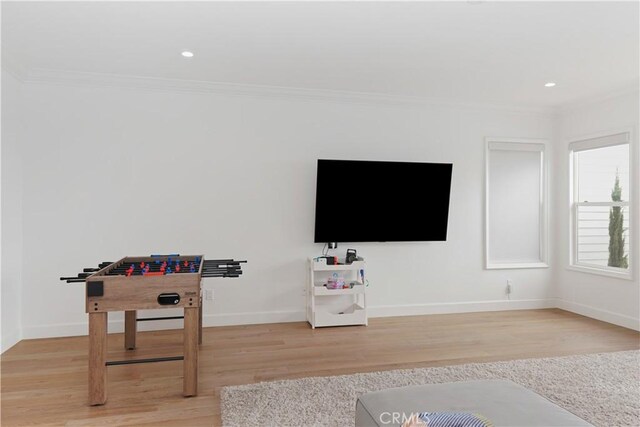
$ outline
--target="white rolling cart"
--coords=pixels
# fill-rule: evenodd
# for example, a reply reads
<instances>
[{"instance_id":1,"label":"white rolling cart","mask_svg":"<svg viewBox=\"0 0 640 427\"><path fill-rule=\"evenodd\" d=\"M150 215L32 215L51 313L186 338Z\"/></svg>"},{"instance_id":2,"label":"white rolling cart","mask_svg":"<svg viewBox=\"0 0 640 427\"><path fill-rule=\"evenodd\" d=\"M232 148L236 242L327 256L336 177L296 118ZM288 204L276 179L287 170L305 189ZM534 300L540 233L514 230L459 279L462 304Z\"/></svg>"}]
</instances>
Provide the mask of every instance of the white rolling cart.
<instances>
[{"instance_id":1,"label":"white rolling cart","mask_svg":"<svg viewBox=\"0 0 640 427\"><path fill-rule=\"evenodd\" d=\"M351 264L327 265L324 259L316 260L309 258L309 277L306 295L307 301L307 319L313 328L319 327L357 325L368 325L366 299L366 286L362 279L360 271L365 269L365 264L363 260L355 261ZM334 273L339 274L348 283L355 283L352 289L329 289L324 286Z\"/></svg>"}]
</instances>

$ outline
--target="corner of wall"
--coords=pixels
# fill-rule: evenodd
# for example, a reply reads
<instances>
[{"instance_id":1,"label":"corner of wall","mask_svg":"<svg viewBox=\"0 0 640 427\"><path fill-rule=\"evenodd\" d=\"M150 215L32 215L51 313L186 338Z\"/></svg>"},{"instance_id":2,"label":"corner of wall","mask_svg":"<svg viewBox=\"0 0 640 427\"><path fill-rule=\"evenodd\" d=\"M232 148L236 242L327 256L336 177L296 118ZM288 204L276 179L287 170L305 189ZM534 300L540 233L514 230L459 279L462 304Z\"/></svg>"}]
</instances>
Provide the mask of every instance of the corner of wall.
<instances>
[{"instance_id":1,"label":"corner of wall","mask_svg":"<svg viewBox=\"0 0 640 427\"><path fill-rule=\"evenodd\" d=\"M6 68L2 67L0 115L2 119L2 146L0 154L0 173L1 177L0 196L2 208L0 219L2 249L0 253L1 274L0 301L1 308L0 327L1 331L0 352L6 351L22 339L23 245L22 212L23 188L23 161L21 141L23 136L22 95L22 83L11 73L6 72Z\"/></svg>"},{"instance_id":2,"label":"corner of wall","mask_svg":"<svg viewBox=\"0 0 640 427\"><path fill-rule=\"evenodd\" d=\"M551 287L552 297L558 302L561 298L561 285L559 273L564 261L563 250L557 243L559 239L562 239L562 230L561 223L557 214L563 202L562 192L558 190L562 186L557 183L563 181L562 171L563 153L561 131L561 123L562 113L560 109L555 109L552 118L552 134L550 168L550 177L549 177L551 193L549 196L550 203L549 212L549 228L551 236L549 246L550 250L551 270Z\"/></svg>"},{"instance_id":3,"label":"corner of wall","mask_svg":"<svg viewBox=\"0 0 640 427\"><path fill-rule=\"evenodd\" d=\"M554 118L554 130L553 171L554 175L552 216L555 222L553 229L555 234L553 279L558 299L558 308L635 330L640 330L640 221L636 221L636 230L632 236L632 247L635 252L634 259L635 269L633 281L624 280L568 270L569 258L569 177L568 144L570 140L582 136L632 127L634 129L632 139L632 162L635 175L632 182L640 182L640 146L638 137L640 108L639 87L636 85L614 93L565 106L557 109ZM632 195L633 207L637 213L640 209L640 186L636 185Z\"/></svg>"}]
</instances>

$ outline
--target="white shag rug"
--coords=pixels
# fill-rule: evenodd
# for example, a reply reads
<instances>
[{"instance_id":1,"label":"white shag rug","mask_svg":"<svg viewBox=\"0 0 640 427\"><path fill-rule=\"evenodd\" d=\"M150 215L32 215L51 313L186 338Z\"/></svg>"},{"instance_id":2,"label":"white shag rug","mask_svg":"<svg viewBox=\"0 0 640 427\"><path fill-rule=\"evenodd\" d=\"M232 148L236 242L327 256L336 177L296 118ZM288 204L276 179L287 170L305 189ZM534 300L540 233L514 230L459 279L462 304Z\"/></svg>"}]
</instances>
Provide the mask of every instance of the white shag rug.
<instances>
[{"instance_id":1,"label":"white shag rug","mask_svg":"<svg viewBox=\"0 0 640 427\"><path fill-rule=\"evenodd\" d=\"M354 426L355 403L358 396L368 392L403 386L485 379L509 379L534 391L596 426L640 426L640 351L618 352L486 363L478 363L440 367L397 370L326 377L316 377L225 387L221 391L222 422L224 426Z\"/></svg>"}]
</instances>

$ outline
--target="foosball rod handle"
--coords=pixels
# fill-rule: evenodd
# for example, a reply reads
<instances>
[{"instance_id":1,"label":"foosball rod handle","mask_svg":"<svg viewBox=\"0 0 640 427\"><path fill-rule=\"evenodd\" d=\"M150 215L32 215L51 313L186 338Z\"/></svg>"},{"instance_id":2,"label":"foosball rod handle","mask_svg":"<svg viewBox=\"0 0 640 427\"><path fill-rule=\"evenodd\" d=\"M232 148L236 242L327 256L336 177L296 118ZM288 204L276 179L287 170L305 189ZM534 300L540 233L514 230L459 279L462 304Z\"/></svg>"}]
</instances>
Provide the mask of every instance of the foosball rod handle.
<instances>
[{"instance_id":1,"label":"foosball rod handle","mask_svg":"<svg viewBox=\"0 0 640 427\"><path fill-rule=\"evenodd\" d=\"M208 260L206 259L202 261L206 264L207 263L218 263L216 262L223 263L247 263L247 260L238 260L238 261L231 259L216 259Z\"/></svg>"},{"instance_id":2,"label":"foosball rod handle","mask_svg":"<svg viewBox=\"0 0 640 427\"><path fill-rule=\"evenodd\" d=\"M84 272L86 273L78 273L77 276L65 277L60 277L60 280L82 279L84 279L90 276L93 273L88 273Z\"/></svg>"}]
</instances>

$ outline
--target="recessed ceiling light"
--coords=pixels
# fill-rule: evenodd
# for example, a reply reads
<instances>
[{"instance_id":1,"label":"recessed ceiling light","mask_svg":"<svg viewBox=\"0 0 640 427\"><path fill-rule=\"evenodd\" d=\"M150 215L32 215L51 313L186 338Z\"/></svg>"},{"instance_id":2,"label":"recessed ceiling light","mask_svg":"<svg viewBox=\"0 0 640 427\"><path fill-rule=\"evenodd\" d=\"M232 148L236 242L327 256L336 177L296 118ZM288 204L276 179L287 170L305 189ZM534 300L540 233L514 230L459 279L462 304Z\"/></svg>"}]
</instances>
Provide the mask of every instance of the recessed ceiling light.
<instances>
[{"instance_id":1,"label":"recessed ceiling light","mask_svg":"<svg viewBox=\"0 0 640 427\"><path fill-rule=\"evenodd\" d=\"M190 51L185 51L181 52L181 54L183 57L190 58L194 56L194 53Z\"/></svg>"},{"instance_id":2,"label":"recessed ceiling light","mask_svg":"<svg viewBox=\"0 0 640 427\"><path fill-rule=\"evenodd\" d=\"M549 88L552 87L556 86L556 83L554 82L546 82L544 86Z\"/></svg>"}]
</instances>

